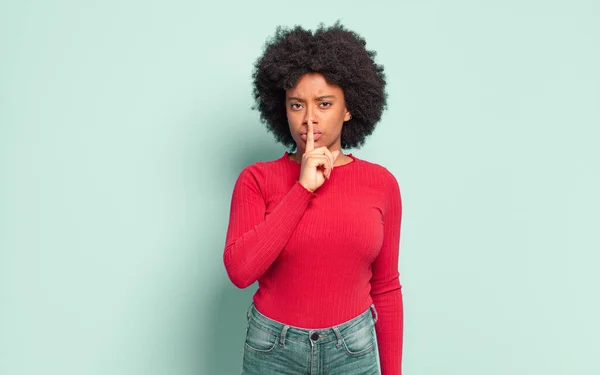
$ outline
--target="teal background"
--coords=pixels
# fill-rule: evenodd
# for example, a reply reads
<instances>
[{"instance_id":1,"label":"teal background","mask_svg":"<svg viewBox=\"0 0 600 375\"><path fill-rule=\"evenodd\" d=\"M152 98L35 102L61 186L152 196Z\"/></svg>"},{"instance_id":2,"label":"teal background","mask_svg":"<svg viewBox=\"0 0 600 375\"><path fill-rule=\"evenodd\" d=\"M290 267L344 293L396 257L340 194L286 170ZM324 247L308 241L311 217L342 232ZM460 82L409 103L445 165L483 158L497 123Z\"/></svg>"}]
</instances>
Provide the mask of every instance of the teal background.
<instances>
[{"instance_id":1,"label":"teal background","mask_svg":"<svg viewBox=\"0 0 600 375\"><path fill-rule=\"evenodd\" d=\"M264 128L251 108L251 67L277 25L300 25L313 29L322 21L328 25L337 20L364 36L388 74L389 109L364 147L346 152L390 168L399 181L403 200L400 269L405 301L404 373L410 375L599 374L600 332L598 211L600 207L599 139L600 111L600 4L596 1L484 1L262 2L25 0L0 2L0 375L62 374L69 375L237 374L241 365L246 311L257 284L240 291L228 281L222 261L231 194L237 174L249 163L279 158L285 150Z\"/></svg>"}]
</instances>

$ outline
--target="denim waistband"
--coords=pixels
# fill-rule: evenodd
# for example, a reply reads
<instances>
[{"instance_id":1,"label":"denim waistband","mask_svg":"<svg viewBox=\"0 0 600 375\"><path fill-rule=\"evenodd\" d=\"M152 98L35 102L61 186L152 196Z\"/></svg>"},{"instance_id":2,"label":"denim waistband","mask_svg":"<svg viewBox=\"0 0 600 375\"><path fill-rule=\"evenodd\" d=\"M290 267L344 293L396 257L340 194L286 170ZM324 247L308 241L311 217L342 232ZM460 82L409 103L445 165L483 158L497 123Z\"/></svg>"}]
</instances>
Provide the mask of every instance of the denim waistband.
<instances>
[{"instance_id":1,"label":"denim waistband","mask_svg":"<svg viewBox=\"0 0 600 375\"><path fill-rule=\"evenodd\" d=\"M248 324L253 324L259 328L272 334L280 336L280 345L284 345L285 339L291 339L297 341L305 341L313 343L324 343L337 340L340 343L342 335L346 335L368 324L375 324L378 318L374 304L371 304L368 309L356 317L337 325L331 327L315 329L302 328L288 325L269 318L258 311L253 301L247 310L246 315ZM372 309L375 316L370 313Z\"/></svg>"}]
</instances>

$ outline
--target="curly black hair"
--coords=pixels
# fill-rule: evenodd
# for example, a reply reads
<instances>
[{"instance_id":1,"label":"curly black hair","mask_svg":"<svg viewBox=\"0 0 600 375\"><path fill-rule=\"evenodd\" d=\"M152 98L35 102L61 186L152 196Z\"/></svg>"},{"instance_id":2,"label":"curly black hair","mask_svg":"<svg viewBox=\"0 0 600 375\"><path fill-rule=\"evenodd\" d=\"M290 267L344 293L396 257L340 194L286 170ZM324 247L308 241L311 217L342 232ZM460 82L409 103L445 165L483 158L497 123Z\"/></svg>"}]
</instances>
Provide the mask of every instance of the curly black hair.
<instances>
[{"instance_id":1,"label":"curly black hair","mask_svg":"<svg viewBox=\"0 0 600 375\"><path fill-rule=\"evenodd\" d=\"M314 33L299 26L291 29L278 25L274 36L265 43L263 54L255 61L253 75L253 94L256 104L251 108L259 110L261 120L274 135L277 141L295 150L296 146L289 129L285 105L285 90L293 87L302 75L311 72L321 73L329 83L339 86L344 92L346 107L353 117L342 126L341 143L342 148L362 146L367 136L372 133L384 110L387 106L387 94L385 90L385 76L382 65L375 63L376 52L367 50L365 40L359 35L345 28L338 19L333 26L326 28L321 22Z\"/></svg>"}]
</instances>

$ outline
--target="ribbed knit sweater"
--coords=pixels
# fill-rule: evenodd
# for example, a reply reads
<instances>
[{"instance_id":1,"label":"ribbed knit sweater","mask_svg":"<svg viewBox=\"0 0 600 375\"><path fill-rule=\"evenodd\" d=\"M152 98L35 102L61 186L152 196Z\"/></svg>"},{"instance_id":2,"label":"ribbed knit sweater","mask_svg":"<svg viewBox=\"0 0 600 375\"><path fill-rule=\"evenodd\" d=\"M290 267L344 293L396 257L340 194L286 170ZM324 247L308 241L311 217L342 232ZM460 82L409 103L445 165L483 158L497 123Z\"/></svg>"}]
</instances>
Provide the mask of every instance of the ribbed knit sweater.
<instances>
[{"instance_id":1,"label":"ribbed knit sweater","mask_svg":"<svg viewBox=\"0 0 600 375\"><path fill-rule=\"evenodd\" d=\"M402 205L398 182L392 173L384 167L349 155L354 161L333 168L330 179L314 192L306 189L299 181L301 164L290 159L287 151L280 159L252 164L243 169L238 177L233 190L223 261L229 278L238 288L246 288L258 280L258 288L253 297L255 307L267 317L290 326L311 329L331 327L354 318L374 304L378 314L378 320L375 325L383 375L401 375L403 331L403 303L398 267Z\"/></svg>"}]
</instances>

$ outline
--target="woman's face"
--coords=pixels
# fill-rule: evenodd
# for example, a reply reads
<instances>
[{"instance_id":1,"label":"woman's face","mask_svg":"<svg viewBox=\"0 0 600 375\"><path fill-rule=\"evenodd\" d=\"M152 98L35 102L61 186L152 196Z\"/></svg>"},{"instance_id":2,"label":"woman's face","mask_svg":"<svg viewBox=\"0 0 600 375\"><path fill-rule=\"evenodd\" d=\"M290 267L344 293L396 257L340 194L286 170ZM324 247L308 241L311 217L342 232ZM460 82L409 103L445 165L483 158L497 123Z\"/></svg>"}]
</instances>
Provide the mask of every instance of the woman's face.
<instances>
[{"instance_id":1,"label":"woman's face","mask_svg":"<svg viewBox=\"0 0 600 375\"><path fill-rule=\"evenodd\" d=\"M324 76L318 73L307 73L301 77L294 87L286 90L286 110L290 132L298 147L298 153L303 154L305 150L308 119L312 119L314 131L314 140L315 148L326 146L330 151L341 150L341 134L343 123L350 119L350 114L346 108L343 90L338 86L330 84L325 80Z\"/></svg>"}]
</instances>

